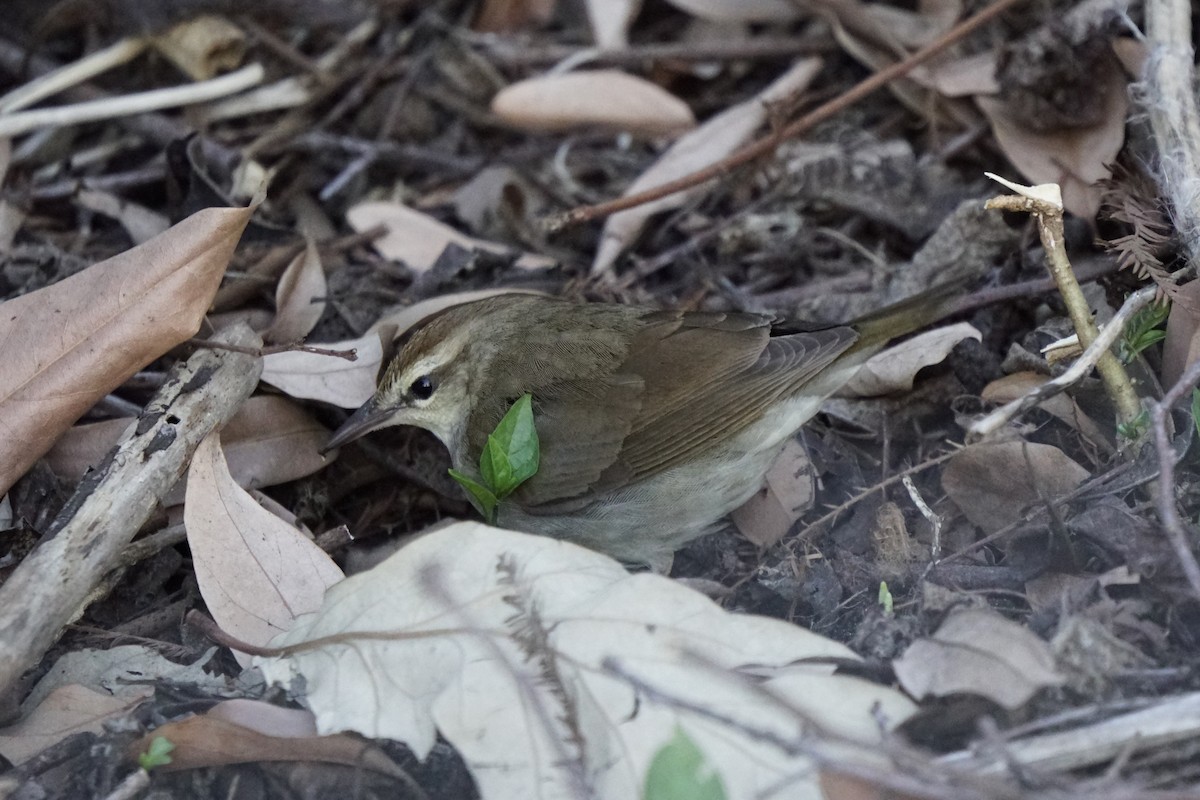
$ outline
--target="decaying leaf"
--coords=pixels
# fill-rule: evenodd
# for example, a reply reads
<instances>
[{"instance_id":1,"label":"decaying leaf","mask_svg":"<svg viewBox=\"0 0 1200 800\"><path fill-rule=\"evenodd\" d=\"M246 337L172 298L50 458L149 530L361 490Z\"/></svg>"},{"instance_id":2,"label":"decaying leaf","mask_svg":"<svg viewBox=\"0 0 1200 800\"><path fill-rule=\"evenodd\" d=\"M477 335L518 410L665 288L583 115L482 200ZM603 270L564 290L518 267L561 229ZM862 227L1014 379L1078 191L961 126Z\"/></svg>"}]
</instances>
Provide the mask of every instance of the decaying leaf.
<instances>
[{"instance_id":1,"label":"decaying leaf","mask_svg":"<svg viewBox=\"0 0 1200 800\"><path fill-rule=\"evenodd\" d=\"M154 239L44 289L12 299L0 305L0 341L6 343L0 357L0 493L4 492L88 408L147 364L197 332L242 231L254 209L250 208L209 208L195 214Z\"/></svg>"},{"instance_id":2,"label":"decaying leaf","mask_svg":"<svg viewBox=\"0 0 1200 800\"><path fill-rule=\"evenodd\" d=\"M771 106L800 91L812 81L821 67L820 59L810 58L799 61L754 98L731 107L713 117L694 130L683 135L626 189L624 196L635 194L664 184L713 164L744 145L767 120ZM614 214L606 220L592 265L593 274L608 271L622 251L632 244L649 218L655 214L682 206L711 189L710 185L704 185Z\"/></svg>"},{"instance_id":3,"label":"decaying leaf","mask_svg":"<svg viewBox=\"0 0 1200 800\"><path fill-rule=\"evenodd\" d=\"M904 720L913 707L897 693L801 660L855 657L846 647L783 621L723 611L703 596L659 575L629 573L612 559L569 543L461 522L422 537L370 571L353 576L329 590L323 611L303 618L274 644L291 645L322 638L323 644L298 649L288 658L258 659L268 680L289 684L301 674L321 732L347 730L404 741L420 758L429 752L440 732L464 757L485 798L525 798L534 786L540 798L576 798L581 780L596 798L638 798L653 753L681 726L709 758L733 797L752 797L787 777L790 796L817 796L810 762L744 732L767 730L790 741L807 728L807 720L863 746L845 757L875 761L881 729ZM686 704L663 704L630 685L615 669ZM715 716L687 711L693 702Z\"/></svg>"},{"instance_id":4,"label":"decaying leaf","mask_svg":"<svg viewBox=\"0 0 1200 800\"><path fill-rule=\"evenodd\" d=\"M383 352L380 336L375 333L368 333L359 339L316 345L330 350L355 350L357 357L355 361L324 354L293 350L265 355L261 380L295 398L316 400L349 409L357 408L373 394Z\"/></svg>"},{"instance_id":5,"label":"decaying leaf","mask_svg":"<svg viewBox=\"0 0 1200 800\"><path fill-rule=\"evenodd\" d=\"M970 521L990 533L1019 520L1025 506L1044 500L1054 500L1070 492L1089 476L1089 472L1053 445L1018 441L971 446L954 457L943 471L942 484L945 491Z\"/></svg>"},{"instance_id":6,"label":"decaying leaf","mask_svg":"<svg viewBox=\"0 0 1200 800\"><path fill-rule=\"evenodd\" d=\"M1039 407L1076 430L1094 445L1108 451L1112 451L1112 443L1091 417L1087 415L1068 394L1057 394L1039 403ZM987 402L1003 404L1024 396L1049 380L1048 376L1030 371L1023 371L1008 375L994 381L984 388L980 395L981 399Z\"/></svg>"},{"instance_id":7,"label":"decaying leaf","mask_svg":"<svg viewBox=\"0 0 1200 800\"><path fill-rule=\"evenodd\" d=\"M1162 369L1162 382L1165 387L1172 387L1187 369L1200 355L1200 315L1194 309L1200 308L1200 281L1193 281L1177 289L1182 298L1182 302L1175 303L1172 307L1167 321L1166 334L1163 344Z\"/></svg>"},{"instance_id":8,"label":"decaying leaf","mask_svg":"<svg viewBox=\"0 0 1200 800\"><path fill-rule=\"evenodd\" d=\"M552 17L558 0L485 0L480 6L472 25L475 30L486 32L512 32L535 25L545 24Z\"/></svg>"},{"instance_id":9,"label":"decaying leaf","mask_svg":"<svg viewBox=\"0 0 1200 800\"><path fill-rule=\"evenodd\" d=\"M923 368L939 363L945 359L957 344L968 339L981 340L981 333L968 323L958 323L925 332L888 348L869 359L854 376L837 394L842 397L876 397L911 390L917 373Z\"/></svg>"},{"instance_id":10,"label":"decaying leaf","mask_svg":"<svg viewBox=\"0 0 1200 800\"><path fill-rule=\"evenodd\" d=\"M1006 709L1016 709L1023 705L1041 688L1063 685L1064 679L1058 672L1048 645L1025 627L1008 620L990 609L965 609L951 614L932 637L914 642L893 664L898 680L908 693L918 699L929 696L942 697L959 693L968 693L987 697Z\"/></svg>"},{"instance_id":11,"label":"decaying leaf","mask_svg":"<svg viewBox=\"0 0 1200 800\"><path fill-rule=\"evenodd\" d=\"M289 629L298 615L319 609L325 590L342 579L341 571L328 556L300 532L257 504L230 476L217 436L209 435L196 451L188 473L184 520L199 587L208 609L221 627L238 638L254 644L265 644L274 636ZM249 658L238 654L239 660L249 664Z\"/></svg>"},{"instance_id":12,"label":"decaying leaf","mask_svg":"<svg viewBox=\"0 0 1200 800\"><path fill-rule=\"evenodd\" d=\"M542 132L565 132L580 129L598 129L652 137L677 135L693 127L696 120L687 104L652 82L617 70L591 70L541 76L514 83L497 93L492 102L491 111L507 123L526 130Z\"/></svg>"},{"instance_id":13,"label":"decaying leaf","mask_svg":"<svg viewBox=\"0 0 1200 800\"><path fill-rule=\"evenodd\" d=\"M813 507L815 496L815 483L814 470L806 448L799 439L793 438L787 442L765 477L765 483L758 493L731 514L731 519L742 535L760 547L770 547L784 537L798 518Z\"/></svg>"}]
</instances>

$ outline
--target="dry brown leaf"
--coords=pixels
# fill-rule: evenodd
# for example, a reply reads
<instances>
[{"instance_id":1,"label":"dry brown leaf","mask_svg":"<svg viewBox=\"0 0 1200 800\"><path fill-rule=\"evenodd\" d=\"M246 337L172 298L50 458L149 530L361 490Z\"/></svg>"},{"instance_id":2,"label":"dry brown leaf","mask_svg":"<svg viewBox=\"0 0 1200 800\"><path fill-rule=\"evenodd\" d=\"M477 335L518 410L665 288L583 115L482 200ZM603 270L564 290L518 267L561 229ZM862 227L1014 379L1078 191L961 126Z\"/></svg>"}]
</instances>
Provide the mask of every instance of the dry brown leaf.
<instances>
[{"instance_id":1,"label":"dry brown leaf","mask_svg":"<svg viewBox=\"0 0 1200 800\"><path fill-rule=\"evenodd\" d=\"M1061 185L1065 210L1085 219L1094 219L1101 205L1102 190L1095 183L1112 176L1108 165L1113 163L1124 142L1125 126L1129 105L1127 82L1119 67L1114 63L1095 76L1099 96L1105 99L1101 121L1093 126L1039 132L1018 121L1005 102L997 97L978 96L975 101L990 122L1000 148L1022 175L1034 184L1056 183Z\"/></svg>"},{"instance_id":2,"label":"dry brown leaf","mask_svg":"<svg viewBox=\"0 0 1200 800\"><path fill-rule=\"evenodd\" d=\"M305 251L300 254L288 265L280 279L275 296L276 314L275 319L264 335L266 341L277 343L288 343L302 340L315 326L325 311L326 279L320 255L314 241L309 238Z\"/></svg>"},{"instance_id":3,"label":"dry brown leaf","mask_svg":"<svg viewBox=\"0 0 1200 800\"><path fill-rule=\"evenodd\" d=\"M320 548L296 529L261 507L232 479L217 437L209 435L197 449L188 472L184 520L199 587L208 609L223 629L247 643L266 645L272 637L289 629L298 615L319 609L326 589L341 580L342 572ZM250 657L235 652L239 662L248 667Z\"/></svg>"},{"instance_id":4,"label":"dry brown leaf","mask_svg":"<svg viewBox=\"0 0 1200 800\"><path fill-rule=\"evenodd\" d=\"M1076 430L1094 445L1111 452L1112 444L1100 428L1078 405L1072 398L1065 394L1059 394L1042 401L1038 406L1055 417ZM999 404L1007 403L1024 396L1048 381L1050 377L1031 371L1023 371L1003 377L987 385L981 393L981 399L987 402Z\"/></svg>"},{"instance_id":5,"label":"dry brown leaf","mask_svg":"<svg viewBox=\"0 0 1200 800\"><path fill-rule=\"evenodd\" d=\"M786 22L801 18L806 11L796 3L789 0L667 0L674 6L695 16L715 20L753 22Z\"/></svg>"},{"instance_id":6,"label":"dry brown leaf","mask_svg":"<svg viewBox=\"0 0 1200 800\"><path fill-rule=\"evenodd\" d=\"M348 734L318 736L313 715L306 710L282 708L257 700L235 699L217 704L203 714L160 726L129 746L127 752L132 760L147 749L154 738L163 736L175 745L171 763L160 768L164 772L261 761L315 761L363 767L398 777L401 773L397 765L372 743Z\"/></svg>"},{"instance_id":7,"label":"dry brown leaf","mask_svg":"<svg viewBox=\"0 0 1200 800\"><path fill-rule=\"evenodd\" d=\"M1022 511L1028 505L1061 497L1074 489L1089 476L1088 471L1052 445L1014 441L968 447L957 455L947 464L942 476L943 489L970 521L990 533L1020 519Z\"/></svg>"},{"instance_id":8,"label":"dry brown leaf","mask_svg":"<svg viewBox=\"0 0 1200 800\"><path fill-rule=\"evenodd\" d=\"M943 361L957 344L967 339L981 340L981 333L967 322L952 325L925 332L888 348L869 359L854 376L838 393L839 397L876 397L912 390L917 373L923 368Z\"/></svg>"},{"instance_id":9,"label":"dry brown leaf","mask_svg":"<svg viewBox=\"0 0 1200 800\"><path fill-rule=\"evenodd\" d=\"M383 224L387 233L373 241L374 248L385 258L401 261L416 272L423 272L432 267L448 244L454 244L467 250L480 250L500 254L515 253L513 249L500 244L468 236L424 213L398 202L378 201L367 201L354 206L346 211L346 221L359 233ZM554 265L555 260L531 254L521 254L514 266L525 268L543 268Z\"/></svg>"},{"instance_id":10,"label":"dry brown leaf","mask_svg":"<svg viewBox=\"0 0 1200 800\"><path fill-rule=\"evenodd\" d=\"M0 495L90 407L147 364L196 333L253 208L209 208L196 213L156 238L50 286L0 304L0 429Z\"/></svg>"},{"instance_id":11,"label":"dry brown leaf","mask_svg":"<svg viewBox=\"0 0 1200 800\"><path fill-rule=\"evenodd\" d=\"M537 132L566 132L581 129L599 129L653 137L677 135L695 126L695 118L686 103L650 81L616 70L582 70L574 72L541 76L514 83L497 93L491 104L492 112L507 123L522 129Z\"/></svg>"},{"instance_id":12,"label":"dry brown leaf","mask_svg":"<svg viewBox=\"0 0 1200 800\"><path fill-rule=\"evenodd\" d=\"M357 360L351 361L339 357L302 351L288 351L265 355L261 381L279 389L294 398L316 400L334 405L341 408L356 409L374 393L377 375L382 361L383 350L380 335L372 331L358 339L318 345L329 350L356 350Z\"/></svg>"},{"instance_id":13,"label":"dry brown leaf","mask_svg":"<svg viewBox=\"0 0 1200 800\"><path fill-rule=\"evenodd\" d=\"M627 188L623 196L635 194L666 183L715 163L745 144L766 121L770 104L779 102L807 86L819 71L822 63L820 59L808 58L799 61L757 96L723 111L693 130L683 135ZM663 211L680 207L712 189L710 183L611 215L605 222L592 267L593 274L607 272L621 253L632 244L650 217Z\"/></svg>"},{"instance_id":14,"label":"dry brown leaf","mask_svg":"<svg viewBox=\"0 0 1200 800\"><path fill-rule=\"evenodd\" d=\"M812 508L815 497L814 471L806 449L802 442L794 438L789 440L766 475L764 487L754 496L731 514L731 519L742 535L758 546L764 548L772 546L785 536L799 517Z\"/></svg>"},{"instance_id":15,"label":"dry brown leaf","mask_svg":"<svg viewBox=\"0 0 1200 800\"><path fill-rule=\"evenodd\" d=\"M141 687L129 695L115 696L76 684L56 688L27 716L18 722L0 730L0 754L15 764L19 764L70 735L83 732L100 733L103 729L103 722L120 715L136 706L154 693L151 687Z\"/></svg>"},{"instance_id":16,"label":"dry brown leaf","mask_svg":"<svg viewBox=\"0 0 1200 800\"><path fill-rule=\"evenodd\" d=\"M642 0L586 0L586 9L595 45L602 49L618 49L628 46L628 32L630 25L641 9Z\"/></svg>"},{"instance_id":17,"label":"dry brown leaf","mask_svg":"<svg viewBox=\"0 0 1200 800\"><path fill-rule=\"evenodd\" d=\"M1055 669L1055 662L1048 645L1025 627L1010 621L990 609L965 609L951 614L932 637L914 642L893 664L897 679L908 693L919 700L927 696L944 697L952 694L967 693L989 698L1006 709L1013 710L1023 705L1041 688L1063 685L1064 677Z\"/></svg>"}]
</instances>

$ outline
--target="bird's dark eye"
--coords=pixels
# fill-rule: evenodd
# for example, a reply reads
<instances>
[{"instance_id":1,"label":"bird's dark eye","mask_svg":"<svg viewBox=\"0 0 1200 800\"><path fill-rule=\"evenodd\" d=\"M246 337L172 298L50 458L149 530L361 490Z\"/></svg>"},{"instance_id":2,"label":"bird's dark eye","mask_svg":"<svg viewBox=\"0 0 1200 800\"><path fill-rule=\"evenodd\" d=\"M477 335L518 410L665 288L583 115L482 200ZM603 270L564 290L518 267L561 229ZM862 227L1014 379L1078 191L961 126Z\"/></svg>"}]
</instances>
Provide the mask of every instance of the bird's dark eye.
<instances>
[{"instance_id":1,"label":"bird's dark eye","mask_svg":"<svg viewBox=\"0 0 1200 800\"><path fill-rule=\"evenodd\" d=\"M425 400L431 397L434 390L434 384L428 375L422 375L413 382L410 387L410 391L413 396L420 400Z\"/></svg>"}]
</instances>

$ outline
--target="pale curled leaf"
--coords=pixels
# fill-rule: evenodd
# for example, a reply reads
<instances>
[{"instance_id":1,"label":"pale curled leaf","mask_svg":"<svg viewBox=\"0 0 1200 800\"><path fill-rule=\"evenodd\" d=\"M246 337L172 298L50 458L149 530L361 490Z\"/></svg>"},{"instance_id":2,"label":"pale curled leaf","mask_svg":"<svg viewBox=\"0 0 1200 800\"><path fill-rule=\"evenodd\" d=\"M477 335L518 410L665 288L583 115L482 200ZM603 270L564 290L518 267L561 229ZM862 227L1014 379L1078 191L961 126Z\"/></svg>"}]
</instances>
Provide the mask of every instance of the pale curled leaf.
<instances>
[{"instance_id":1,"label":"pale curled leaf","mask_svg":"<svg viewBox=\"0 0 1200 800\"><path fill-rule=\"evenodd\" d=\"M289 264L280 279L276 292L276 317L264 335L266 341L274 343L288 343L303 340L315 326L325 310L326 280L321 258L314 241L310 239L304 251Z\"/></svg>"},{"instance_id":2,"label":"pale curled leaf","mask_svg":"<svg viewBox=\"0 0 1200 800\"><path fill-rule=\"evenodd\" d=\"M342 408L356 409L374 394L377 374L382 360L383 350L379 334L369 333L359 339L313 345L330 350L356 350L357 358L353 361L331 355L295 350L269 354L263 358L264 364L261 380L295 398L317 400Z\"/></svg>"},{"instance_id":3,"label":"pale curled leaf","mask_svg":"<svg viewBox=\"0 0 1200 800\"><path fill-rule=\"evenodd\" d=\"M917 373L923 368L939 363L947 357L957 344L967 339L981 340L982 334L968 323L959 323L925 332L888 348L869 359L838 393L840 397L875 397L911 390Z\"/></svg>"},{"instance_id":4,"label":"pale curled leaf","mask_svg":"<svg viewBox=\"0 0 1200 800\"><path fill-rule=\"evenodd\" d=\"M628 45L628 28L641 9L642 0L586 0L586 9L595 45L601 49L612 49L623 48Z\"/></svg>"},{"instance_id":5,"label":"pale curled leaf","mask_svg":"<svg viewBox=\"0 0 1200 800\"><path fill-rule=\"evenodd\" d=\"M88 408L147 364L196 333L253 208L210 208L199 212L146 243L89 268L47 288L9 300L0 306L0 455L0 493L4 492Z\"/></svg>"},{"instance_id":6,"label":"pale curled leaf","mask_svg":"<svg viewBox=\"0 0 1200 800\"><path fill-rule=\"evenodd\" d=\"M265 644L274 636L289 629L298 615L319 609L325 590L342 579L342 572L324 552L301 533L258 505L230 476L217 436L209 435L196 451L188 473L184 520L199 587L208 609L221 627L238 638L254 644ZM236 653L240 662L249 658Z\"/></svg>"},{"instance_id":7,"label":"pale curled leaf","mask_svg":"<svg viewBox=\"0 0 1200 800\"><path fill-rule=\"evenodd\" d=\"M803 7L789 0L668 0L671 4L688 13L707 19L730 21L757 22L787 22L801 18L804 14Z\"/></svg>"},{"instance_id":8,"label":"pale curled leaf","mask_svg":"<svg viewBox=\"0 0 1200 800\"><path fill-rule=\"evenodd\" d=\"M251 398L242 405L228 425L220 433L233 479L244 488L261 488L288 482L317 472L333 460L333 455L321 455L318 451L328 439L330 431L316 421L306 409L284 397L262 395ZM47 463L58 477L71 482L79 481L88 469L97 467L126 430L137 422L132 418L120 418L74 426L63 435L46 456ZM183 481L162 500L166 506L183 502Z\"/></svg>"},{"instance_id":9,"label":"pale curled leaf","mask_svg":"<svg viewBox=\"0 0 1200 800\"><path fill-rule=\"evenodd\" d=\"M905 690L918 699L928 696L944 697L955 693L968 693L986 697L1012 711L1026 703L1039 689L1061 685L1065 678L1057 671L1049 646L1025 627L1010 621L989 609L966 609L951 614L932 637L914 642L893 664L897 677Z\"/></svg>"},{"instance_id":10,"label":"pale curled leaf","mask_svg":"<svg viewBox=\"0 0 1200 800\"><path fill-rule=\"evenodd\" d=\"M550 74L520 81L502 89L492 100L491 111L510 125L536 132L566 132L579 129L598 129L648 136L675 136L695 126L695 118L686 103L650 81L616 70L584 70L562 74Z\"/></svg>"},{"instance_id":11,"label":"pale curled leaf","mask_svg":"<svg viewBox=\"0 0 1200 800\"><path fill-rule=\"evenodd\" d=\"M822 63L820 59L809 58L800 60L757 96L717 114L692 131L685 133L626 189L622 196L629 196L664 184L709 166L727 156L745 144L765 122L772 103L778 102L808 85L817 74ZM655 214L682 206L711 189L707 184L612 214L605 222L592 267L593 273L601 273L610 269L617 258L639 235L647 220Z\"/></svg>"},{"instance_id":12,"label":"pale curled leaf","mask_svg":"<svg viewBox=\"0 0 1200 800\"><path fill-rule=\"evenodd\" d=\"M597 798L638 798L652 756L681 724L723 777L732 798L753 796L787 775L793 780L809 763L706 717L647 700L604 667L610 658L651 686L740 722L745 729L768 730L786 738L797 735L799 715L851 739L873 745L879 742L878 717L894 726L912 711L911 703L889 689L831 673L827 666L796 663L805 658L854 658L846 647L781 620L726 613L705 597L659 575L630 575L612 559L568 543L463 522L421 537L371 571L355 575L330 590L322 612L302 619L276 646L333 637L320 647L298 649L289 659L258 659L268 679L287 683L300 673L321 731L350 730L404 741L422 758L440 733L464 756L485 798L527 798L535 785L542 800L577 797L572 769L577 766L595 786ZM724 670L751 670L766 695ZM812 796L813 788L801 777L791 796Z\"/></svg>"},{"instance_id":13,"label":"pale curled leaf","mask_svg":"<svg viewBox=\"0 0 1200 800\"><path fill-rule=\"evenodd\" d=\"M499 254L516 253L513 249L500 244L468 236L429 215L398 202L368 201L357 204L346 211L346 222L359 233L383 224L386 230L384 235L374 240L372 244L378 252L386 258L400 261L416 272L423 272L431 268L448 245L453 244L466 250L479 250ZM555 263L553 259L531 254L519 254L514 266L531 269L549 267Z\"/></svg>"}]
</instances>

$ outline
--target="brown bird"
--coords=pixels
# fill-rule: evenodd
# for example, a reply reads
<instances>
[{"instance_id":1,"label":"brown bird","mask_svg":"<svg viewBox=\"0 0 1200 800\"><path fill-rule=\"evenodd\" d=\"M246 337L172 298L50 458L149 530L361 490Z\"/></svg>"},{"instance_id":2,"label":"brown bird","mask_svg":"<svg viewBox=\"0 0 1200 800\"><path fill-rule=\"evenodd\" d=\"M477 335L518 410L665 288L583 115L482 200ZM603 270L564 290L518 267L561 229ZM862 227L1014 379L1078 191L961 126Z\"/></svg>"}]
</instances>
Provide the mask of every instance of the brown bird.
<instances>
[{"instance_id":1,"label":"brown bird","mask_svg":"<svg viewBox=\"0 0 1200 800\"><path fill-rule=\"evenodd\" d=\"M541 453L539 471L499 505L498 525L568 540L631 562L665 568L680 545L715 528L722 517L754 495L784 442L817 412L822 402L850 379L865 360L892 339L935 321L948 304L944 288L850 324L772 336L772 317L763 314L665 311L611 304L578 304L532 295L503 295L453 307L429 319L390 362L374 396L347 420L328 443L332 449L386 425L412 425L431 431L447 446L455 469L474 476L488 436L517 397L531 393Z\"/></svg>"}]
</instances>

